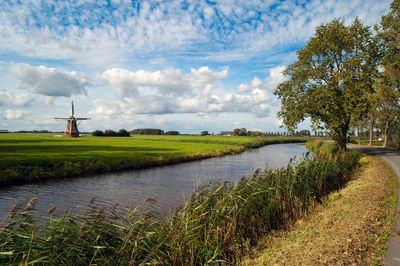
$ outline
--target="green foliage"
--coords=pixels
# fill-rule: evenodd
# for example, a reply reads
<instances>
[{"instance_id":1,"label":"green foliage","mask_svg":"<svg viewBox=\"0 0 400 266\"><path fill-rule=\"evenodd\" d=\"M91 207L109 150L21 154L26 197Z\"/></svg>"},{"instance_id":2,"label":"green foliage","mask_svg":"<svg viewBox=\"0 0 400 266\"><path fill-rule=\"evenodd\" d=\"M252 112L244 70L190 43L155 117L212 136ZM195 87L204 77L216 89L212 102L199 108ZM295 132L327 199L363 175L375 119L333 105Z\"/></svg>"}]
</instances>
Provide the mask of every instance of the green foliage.
<instances>
[{"instance_id":1,"label":"green foliage","mask_svg":"<svg viewBox=\"0 0 400 266\"><path fill-rule=\"evenodd\" d=\"M144 129L135 129L131 131L132 134L137 135L164 135L164 131L160 129L142 128Z\"/></svg>"},{"instance_id":2,"label":"green foliage","mask_svg":"<svg viewBox=\"0 0 400 266\"><path fill-rule=\"evenodd\" d=\"M236 128L233 130L234 136L247 136L247 132L246 128Z\"/></svg>"},{"instance_id":3,"label":"green foliage","mask_svg":"<svg viewBox=\"0 0 400 266\"><path fill-rule=\"evenodd\" d=\"M92 132L92 136L104 136L104 132L100 130L96 130Z\"/></svg>"},{"instance_id":4,"label":"green foliage","mask_svg":"<svg viewBox=\"0 0 400 266\"><path fill-rule=\"evenodd\" d=\"M169 131L165 132L165 135L179 135L181 134L177 131Z\"/></svg>"},{"instance_id":5,"label":"green foliage","mask_svg":"<svg viewBox=\"0 0 400 266\"><path fill-rule=\"evenodd\" d=\"M93 131L91 135L94 136L99 136L116 137L129 137L130 135L130 134L127 130L123 129L121 129L117 132L113 130L109 129L110 130L105 130L104 132L100 130L97 130Z\"/></svg>"},{"instance_id":6,"label":"green foliage","mask_svg":"<svg viewBox=\"0 0 400 266\"><path fill-rule=\"evenodd\" d=\"M81 214L68 213L59 217L53 217L51 209L48 214L33 211L34 198L22 212L18 211L19 206L12 210L6 220L1 224L0 237L0 264L31 264L38 262L57 265L96 264L140 265L149 264L178 265L237 264L250 246L256 245L258 241L272 230L286 227L305 213L328 193L339 188L347 181L349 172L357 165L358 157L348 153L338 155L328 160L319 159L307 156L296 163L291 162L286 169L275 169L262 172L258 169L250 178L242 178L238 183L213 183L198 189L181 210L177 210L171 217L165 219L160 217L153 208L137 208L121 213L111 208L98 210L91 205Z\"/></svg>"},{"instance_id":7,"label":"green foliage","mask_svg":"<svg viewBox=\"0 0 400 266\"><path fill-rule=\"evenodd\" d=\"M128 131L124 129L120 129L118 132L118 136L122 136L129 137L130 136L130 132L128 132Z\"/></svg>"},{"instance_id":8,"label":"green foliage","mask_svg":"<svg viewBox=\"0 0 400 266\"><path fill-rule=\"evenodd\" d=\"M208 131L202 131L201 134L201 136L206 136L210 135Z\"/></svg>"},{"instance_id":9,"label":"green foliage","mask_svg":"<svg viewBox=\"0 0 400 266\"><path fill-rule=\"evenodd\" d=\"M345 149L348 129L352 114L356 111L363 112L368 111L368 96L372 91L373 77L377 67L376 60L373 53L374 46L370 40L371 34L370 29L362 25L360 21L356 19L351 26L345 26L343 20L334 20L329 23L317 27L315 36L311 38L305 47L297 52L297 61L288 67L284 72L288 80L280 84L274 93L282 100L281 110L278 115L288 129L292 129L308 116L317 125L331 130L335 139L341 148Z\"/></svg>"},{"instance_id":10,"label":"green foliage","mask_svg":"<svg viewBox=\"0 0 400 266\"><path fill-rule=\"evenodd\" d=\"M395 82L397 86L400 84L400 41L399 37L400 29L400 0L394 0L391 4L390 8L390 12L382 17L381 24L381 28L380 37L383 42L383 47L384 59L385 70L389 73L391 77L393 82Z\"/></svg>"},{"instance_id":11,"label":"green foliage","mask_svg":"<svg viewBox=\"0 0 400 266\"><path fill-rule=\"evenodd\" d=\"M257 131L248 131L247 134L248 136L255 137L263 136L264 134L263 132Z\"/></svg>"}]
</instances>

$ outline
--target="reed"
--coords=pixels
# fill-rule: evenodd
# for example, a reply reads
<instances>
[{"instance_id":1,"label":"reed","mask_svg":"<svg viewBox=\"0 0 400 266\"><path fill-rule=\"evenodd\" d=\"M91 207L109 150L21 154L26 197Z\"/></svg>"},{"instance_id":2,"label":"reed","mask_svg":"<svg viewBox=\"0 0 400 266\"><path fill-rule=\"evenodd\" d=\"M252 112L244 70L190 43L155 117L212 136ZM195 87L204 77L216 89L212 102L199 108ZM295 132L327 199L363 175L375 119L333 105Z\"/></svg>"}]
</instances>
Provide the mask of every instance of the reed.
<instances>
[{"instance_id":1,"label":"reed","mask_svg":"<svg viewBox=\"0 0 400 266\"><path fill-rule=\"evenodd\" d=\"M253 175L233 183L225 183L214 182L196 190L182 208L177 210L169 217L161 217L155 208L150 205L135 208L122 213L113 208L97 209L91 203L79 214L68 213L58 217L33 209L33 204L21 212L17 208L1 223L0 236L0 264L28 264L38 262L52 264L168 264L176 265L187 264L238 264L245 253L264 236L272 230L288 227L291 223L306 213L328 193L339 188L347 181L352 170L356 167L361 154L352 152L341 154L337 152L333 157L333 148L324 148L328 153L321 153L316 157L308 154L296 162L292 161L285 169L256 170Z\"/></svg>"}]
</instances>

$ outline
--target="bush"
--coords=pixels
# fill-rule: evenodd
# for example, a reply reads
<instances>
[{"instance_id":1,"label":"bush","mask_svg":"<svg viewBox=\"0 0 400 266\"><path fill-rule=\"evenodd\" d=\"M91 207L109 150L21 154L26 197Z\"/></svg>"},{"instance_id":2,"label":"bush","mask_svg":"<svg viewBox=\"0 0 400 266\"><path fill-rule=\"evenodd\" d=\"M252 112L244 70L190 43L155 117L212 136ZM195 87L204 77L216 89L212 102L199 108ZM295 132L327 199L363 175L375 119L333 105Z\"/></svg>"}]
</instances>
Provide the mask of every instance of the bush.
<instances>
[{"instance_id":1,"label":"bush","mask_svg":"<svg viewBox=\"0 0 400 266\"><path fill-rule=\"evenodd\" d=\"M181 134L177 131L168 131L164 134L167 135L179 135Z\"/></svg>"},{"instance_id":2,"label":"bush","mask_svg":"<svg viewBox=\"0 0 400 266\"><path fill-rule=\"evenodd\" d=\"M100 130L96 130L92 132L92 136L104 136L104 132Z\"/></svg>"},{"instance_id":3,"label":"bush","mask_svg":"<svg viewBox=\"0 0 400 266\"><path fill-rule=\"evenodd\" d=\"M120 129L118 132L118 136L125 137L123 136L129 137L130 136L130 132L128 132L128 131L124 129Z\"/></svg>"},{"instance_id":4,"label":"bush","mask_svg":"<svg viewBox=\"0 0 400 266\"><path fill-rule=\"evenodd\" d=\"M118 136L118 133L116 131L109 129L107 130L105 130L104 135L107 136Z\"/></svg>"},{"instance_id":5,"label":"bush","mask_svg":"<svg viewBox=\"0 0 400 266\"><path fill-rule=\"evenodd\" d=\"M141 135L164 135L164 131L160 129L142 128L144 129L135 129L131 131L132 134Z\"/></svg>"},{"instance_id":6,"label":"bush","mask_svg":"<svg viewBox=\"0 0 400 266\"><path fill-rule=\"evenodd\" d=\"M96 130L92 132L92 136L101 136L118 137L129 137L131 133L124 129L121 129L117 132L110 129L107 130L104 131L106 132L104 132L100 130Z\"/></svg>"},{"instance_id":7,"label":"bush","mask_svg":"<svg viewBox=\"0 0 400 266\"><path fill-rule=\"evenodd\" d=\"M201 136L205 136L209 135L209 132L207 131L202 131L201 134Z\"/></svg>"}]
</instances>

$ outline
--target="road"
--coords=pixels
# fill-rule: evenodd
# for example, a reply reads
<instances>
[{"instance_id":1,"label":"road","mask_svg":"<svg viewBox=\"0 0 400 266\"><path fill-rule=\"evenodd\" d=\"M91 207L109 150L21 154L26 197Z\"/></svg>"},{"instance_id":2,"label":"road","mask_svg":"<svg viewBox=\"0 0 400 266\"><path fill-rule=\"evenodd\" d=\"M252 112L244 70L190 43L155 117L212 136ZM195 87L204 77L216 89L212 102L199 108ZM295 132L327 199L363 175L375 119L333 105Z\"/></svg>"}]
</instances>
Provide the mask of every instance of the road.
<instances>
[{"instance_id":1,"label":"road","mask_svg":"<svg viewBox=\"0 0 400 266\"><path fill-rule=\"evenodd\" d=\"M398 183L400 188L400 151L387 150L387 149L371 147L354 145L348 145L349 148L353 148L358 149L365 153L381 158L391 165L394 171L397 176ZM393 266L400 265L400 237L396 237L392 242L387 251L386 259L387 261L387 265ZM396 228L400 230L400 218L398 218L395 224ZM397 204L397 208L400 212L400 189L398 191L399 200Z\"/></svg>"}]
</instances>

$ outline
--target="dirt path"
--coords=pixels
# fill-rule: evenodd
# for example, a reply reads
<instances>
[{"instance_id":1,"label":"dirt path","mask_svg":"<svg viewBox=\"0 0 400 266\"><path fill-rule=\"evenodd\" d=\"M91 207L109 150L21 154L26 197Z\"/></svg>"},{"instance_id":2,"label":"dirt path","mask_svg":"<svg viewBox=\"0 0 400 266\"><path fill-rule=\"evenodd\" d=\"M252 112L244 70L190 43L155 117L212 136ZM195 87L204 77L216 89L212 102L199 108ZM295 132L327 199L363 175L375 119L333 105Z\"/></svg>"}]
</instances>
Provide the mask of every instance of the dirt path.
<instances>
[{"instance_id":1,"label":"dirt path","mask_svg":"<svg viewBox=\"0 0 400 266\"><path fill-rule=\"evenodd\" d=\"M397 176L398 182L400 187L400 151L387 150L387 149L371 147L354 145L348 145L349 148L353 148L358 149L365 153L381 158L391 165L394 171ZM387 265L400 265L400 237L396 237L392 242L388 249L386 257L387 261ZM398 218L395 224L396 228L400 230L400 218ZM397 208L400 212L400 189L398 191L399 200L397 204Z\"/></svg>"}]
</instances>

